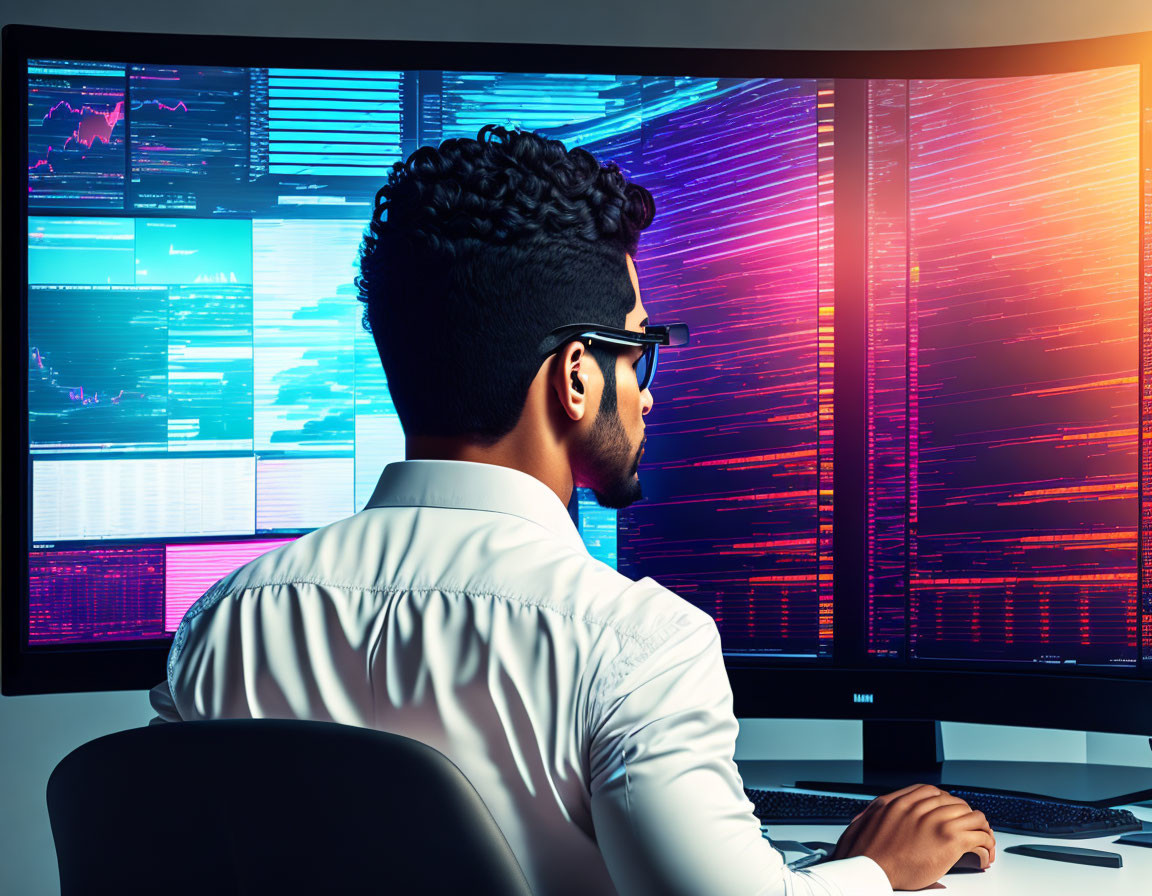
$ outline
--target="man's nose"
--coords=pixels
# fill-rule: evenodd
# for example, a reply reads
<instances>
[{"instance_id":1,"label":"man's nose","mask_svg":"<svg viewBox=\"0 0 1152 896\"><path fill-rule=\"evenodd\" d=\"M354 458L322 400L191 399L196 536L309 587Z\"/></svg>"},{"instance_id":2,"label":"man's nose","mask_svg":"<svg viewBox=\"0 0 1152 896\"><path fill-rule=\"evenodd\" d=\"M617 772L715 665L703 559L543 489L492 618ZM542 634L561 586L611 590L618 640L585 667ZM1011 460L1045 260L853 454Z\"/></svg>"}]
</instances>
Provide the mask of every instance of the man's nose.
<instances>
[{"instance_id":1,"label":"man's nose","mask_svg":"<svg viewBox=\"0 0 1152 896\"><path fill-rule=\"evenodd\" d=\"M642 400L642 414L647 415L654 403L653 393L649 389L645 389L641 396Z\"/></svg>"}]
</instances>

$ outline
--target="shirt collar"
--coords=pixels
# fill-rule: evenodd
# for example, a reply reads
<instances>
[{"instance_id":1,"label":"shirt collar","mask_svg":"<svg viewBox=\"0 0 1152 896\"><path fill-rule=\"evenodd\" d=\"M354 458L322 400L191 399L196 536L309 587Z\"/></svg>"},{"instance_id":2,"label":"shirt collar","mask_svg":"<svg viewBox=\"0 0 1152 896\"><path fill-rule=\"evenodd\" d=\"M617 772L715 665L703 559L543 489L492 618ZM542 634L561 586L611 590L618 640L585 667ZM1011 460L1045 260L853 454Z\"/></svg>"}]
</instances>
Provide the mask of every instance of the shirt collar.
<instances>
[{"instance_id":1,"label":"shirt collar","mask_svg":"<svg viewBox=\"0 0 1152 896\"><path fill-rule=\"evenodd\" d=\"M418 506L477 510L509 514L537 523L565 542L585 550L583 541L565 506L551 489L535 477L516 469L485 463L444 460L408 460L387 465L365 509L394 506Z\"/></svg>"}]
</instances>

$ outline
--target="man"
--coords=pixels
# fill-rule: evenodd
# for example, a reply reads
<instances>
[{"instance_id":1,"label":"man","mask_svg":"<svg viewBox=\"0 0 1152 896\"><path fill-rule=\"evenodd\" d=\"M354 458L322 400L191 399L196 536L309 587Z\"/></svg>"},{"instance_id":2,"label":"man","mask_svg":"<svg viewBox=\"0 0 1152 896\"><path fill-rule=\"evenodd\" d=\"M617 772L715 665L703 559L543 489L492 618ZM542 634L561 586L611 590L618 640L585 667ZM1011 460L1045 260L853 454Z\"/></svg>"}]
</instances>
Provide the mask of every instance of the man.
<instances>
[{"instance_id":1,"label":"man","mask_svg":"<svg viewBox=\"0 0 1152 896\"><path fill-rule=\"evenodd\" d=\"M933 787L911 788L876 802L847 830L832 862L793 874L762 835L732 759L737 728L716 625L709 616L647 578L635 583L589 556L566 511L574 486L586 486L608 507L625 507L642 496L638 472L657 346L684 340L683 328L649 326L632 257L656 210L650 193L585 152L535 135L487 125L475 140L455 139L420 149L388 176L364 241L359 289L406 437L406 461L387 466L366 509L248 564L213 587L185 616L173 644L167 677L180 718L302 717L374 727L419 739L442 751L465 772L492 811L536 894L690 894L879 893L931 884L966 851L991 861L995 843L983 816Z\"/></svg>"}]
</instances>

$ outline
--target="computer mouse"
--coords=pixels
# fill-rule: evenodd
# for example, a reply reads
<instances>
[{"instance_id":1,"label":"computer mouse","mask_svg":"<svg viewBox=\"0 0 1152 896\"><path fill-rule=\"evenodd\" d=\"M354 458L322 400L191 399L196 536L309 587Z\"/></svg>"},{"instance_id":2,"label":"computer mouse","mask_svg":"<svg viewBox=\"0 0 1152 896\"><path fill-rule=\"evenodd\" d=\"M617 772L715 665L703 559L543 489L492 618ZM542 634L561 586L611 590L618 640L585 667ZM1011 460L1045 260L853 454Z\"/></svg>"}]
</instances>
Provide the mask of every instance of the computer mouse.
<instances>
[{"instance_id":1,"label":"computer mouse","mask_svg":"<svg viewBox=\"0 0 1152 896\"><path fill-rule=\"evenodd\" d=\"M982 859L980 855L974 852L965 852L947 873L962 873L979 872L984 870L981 866Z\"/></svg>"}]
</instances>

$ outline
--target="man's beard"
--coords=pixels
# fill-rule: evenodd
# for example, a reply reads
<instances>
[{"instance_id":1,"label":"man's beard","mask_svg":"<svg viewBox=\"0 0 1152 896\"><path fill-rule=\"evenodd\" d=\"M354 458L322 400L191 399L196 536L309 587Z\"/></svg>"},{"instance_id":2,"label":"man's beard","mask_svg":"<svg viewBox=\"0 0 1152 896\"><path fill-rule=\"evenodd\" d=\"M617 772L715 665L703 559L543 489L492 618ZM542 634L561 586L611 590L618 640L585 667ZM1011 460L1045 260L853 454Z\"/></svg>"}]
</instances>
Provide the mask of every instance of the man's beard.
<instances>
[{"instance_id":1,"label":"man's beard","mask_svg":"<svg viewBox=\"0 0 1152 896\"><path fill-rule=\"evenodd\" d=\"M617 411L606 414L601 406L593 425L586 448L586 468L591 489L598 503L603 507L614 509L626 508L643 497L642 488L637 474L640 458L646 442L646 436L634 453Z\"/></svg>"}]
</instances>

